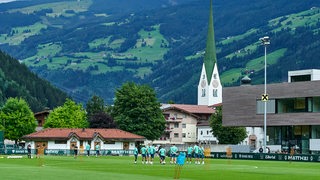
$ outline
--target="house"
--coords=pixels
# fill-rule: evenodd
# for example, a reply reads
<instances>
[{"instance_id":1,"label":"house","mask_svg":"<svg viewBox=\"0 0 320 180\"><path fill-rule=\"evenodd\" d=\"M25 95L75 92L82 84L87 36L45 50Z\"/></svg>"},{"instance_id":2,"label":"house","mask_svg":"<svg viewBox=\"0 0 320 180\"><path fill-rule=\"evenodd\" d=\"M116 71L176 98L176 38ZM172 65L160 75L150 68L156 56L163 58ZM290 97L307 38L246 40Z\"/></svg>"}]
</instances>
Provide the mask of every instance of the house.
<instances>
[{"instance_id":1,"label":"house","mask_svg":"<svg viewBox=\"0 0 320 180\"><path fill-rule=\"evenodd\" d=\"M216 112L214 109L208 106L204 105L197 105L175 104L162 104L161 108L166 121L166 128L164 133L161 138L153 143L158 144L178 144L193 143L201 141L215 141L215 139L211 139L212 135L211 131L207 136L203 132L207 132L203 130L205 124L211 130L208 124L208 121L212 113ZM197 132L202 132L200 137L197 134Z\"/></svg>"},{"instance_id":2,"label":"house","mask_svg":"<svg viewBox=\"0 0 320 180\"><path fill-rule=\"evenodd\" d=\"M49 109L45 109L45 110L40 112L34 113L34 116L37 122L36 132L37 131L42 130L46 119L50 113L50 110Z\"/></svg>"},{"instance_id":3,"label":"house","mask_svg":"<svg viewBox=\"0 0 320 180\"><path fill-rule=\"evenodd\" d=\"M79 128L70 129L68 128L49 128L27 135L23 136L24 140L31 144L31 145L34 150L38 144L45 149L56 150L70 150L76 145L79 147L80 151L85 149L85 148L88 143L91 147L91 150L94 150L96 145L100 145L102 151L105 150L133 150L136 143L144 142L145 137L128 132L118 129L101 129Z\"/></svg>"},{"instance_id":4,"label":"house","mask_svg":"<svg viewBox=\"0 0 320 180\"><path fill-rule=\"evenodd\" d=\"M260 128L264 126L264 104L267 108L266 119L266 141L267 146L278 147L279 151L289 152L292 147L297 152L306 154L320 151L320 90L320 70L312 69L307 70L288 71L288 82L269 84L267 86L268 101L263 101L261 96L264 91L264 85L251 85L232 87L227 87L223 89L223 116L222 120L224 126L232 126L253 127ZM265 140L258 136L255 142L260 144ZM248 135L254 135L254 133L250 134Z\"/></svg>"}]
</instances>

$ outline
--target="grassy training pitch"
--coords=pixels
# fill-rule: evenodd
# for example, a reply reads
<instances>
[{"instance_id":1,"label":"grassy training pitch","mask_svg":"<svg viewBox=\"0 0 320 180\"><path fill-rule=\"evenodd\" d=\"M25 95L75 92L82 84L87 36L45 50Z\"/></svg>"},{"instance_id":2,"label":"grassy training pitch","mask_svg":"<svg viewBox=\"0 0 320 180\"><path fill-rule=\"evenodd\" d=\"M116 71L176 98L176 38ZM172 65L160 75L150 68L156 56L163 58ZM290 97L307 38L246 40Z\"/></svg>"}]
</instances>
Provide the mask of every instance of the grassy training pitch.
<instances>
[{"instance_id":1,"label":"grassy training pitch","mask_svg":"<svg viewBox=\"0 0 320 180\"><path fill-rule=\"evenodd\" d=\"M13 180L17 179L26 180L30 179L63 180L73 180L92 179L97 180L101 179L116 180L122 179L123 180L129 179L138 180L155 180L174 179L175 165L170 165L168 157L166 160L167 164L163 165L159 164L157 156L153 165L141 163L141 156L137 164L133 164L133 157L102 156L97 158L93 156L89 157L83 156L79 156L76 160L71 156L46 156L39 159L28 159L25 157L18 159L13 159L3 156L0 159L0 178L4 180L8 179ZM229 180L227 179L237 180L244 179L267 180L271 179L278 180L293 180L297 179L301 180L312 180L320 178L320 163L293 162L271 161L230 160L224 159L207 159L205 165L185 164L182 168L180 179L199 179L207 180L218 179Z\"/></svg>"}]
</instances>

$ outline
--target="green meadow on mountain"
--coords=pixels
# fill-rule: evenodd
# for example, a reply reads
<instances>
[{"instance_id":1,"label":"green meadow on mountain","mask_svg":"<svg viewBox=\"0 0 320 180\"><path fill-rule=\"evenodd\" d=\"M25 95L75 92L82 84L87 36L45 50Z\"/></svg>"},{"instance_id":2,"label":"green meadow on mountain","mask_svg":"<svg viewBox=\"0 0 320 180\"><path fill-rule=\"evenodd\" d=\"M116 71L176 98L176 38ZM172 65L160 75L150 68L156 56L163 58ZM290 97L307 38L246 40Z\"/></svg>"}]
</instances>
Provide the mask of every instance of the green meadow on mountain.
<instances>
[{"instance_id":1,"label":"green meadow on mountain","mask_svg":"<svg viewBox=\"0 0 320 180\"><path fill-rule=\"evenodd\" d=\"M113 1L109 0L76 0L72 1L54 0L33 0L0 4L0 49L18 60L39 76L49 81L79 102L85 102L94 94L103 97L108 104L112 104L115 90L128 80L138 83L147 84L154 87L161 102L172 100L177 103L196 103L197 88L205 46L209 8L209 1L197 0L178 0L174 1L162 0L140 0L133 2L126 0ZM213 1L213 12L217 51L218 64L221 80L224 86L240 85L239 81L248 71L255 85L263 82L264 49L259 42L260 37L267 36L271 37L271 44L268 48L268 83L284 81L288 70L318 68L320 64L319 60L320 36L320 1L280 0L271 2L267 0L242 0L222 1Z\"/></svg>"}]
</instances>

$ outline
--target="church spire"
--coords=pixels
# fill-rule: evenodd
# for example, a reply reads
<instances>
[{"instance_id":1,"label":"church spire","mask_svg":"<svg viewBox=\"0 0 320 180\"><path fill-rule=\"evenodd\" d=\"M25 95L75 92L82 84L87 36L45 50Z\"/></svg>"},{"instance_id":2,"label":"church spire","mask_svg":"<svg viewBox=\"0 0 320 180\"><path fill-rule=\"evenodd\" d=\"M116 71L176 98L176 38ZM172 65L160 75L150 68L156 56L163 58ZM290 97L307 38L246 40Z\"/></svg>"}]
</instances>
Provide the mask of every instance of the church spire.
<instances>
[{"instance_id":1,"label":"church spire","mask_svg":"<svg viewBox=\"0 0 320 180\"><path fill-rule=\"evenodd\" d=\"M217 63L216 52L215 41L214 34L213 15L212 0L210 0L210 10L209 19L208 30L206 46L204 60L204 64L206 72L207 78L208 83L210 83L215 63Z\"/></svg>"}]
</instances>

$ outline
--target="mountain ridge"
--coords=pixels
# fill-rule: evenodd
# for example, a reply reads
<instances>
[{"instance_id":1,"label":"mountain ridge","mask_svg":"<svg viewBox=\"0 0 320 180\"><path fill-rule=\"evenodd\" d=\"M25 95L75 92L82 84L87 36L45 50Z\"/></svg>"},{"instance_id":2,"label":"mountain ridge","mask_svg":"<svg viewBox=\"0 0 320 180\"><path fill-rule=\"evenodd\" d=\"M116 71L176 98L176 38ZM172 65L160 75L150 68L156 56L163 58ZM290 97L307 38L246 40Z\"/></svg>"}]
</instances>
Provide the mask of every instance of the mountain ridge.
<instances>
[{"instance_id":1,"label":"mountain ridge","mask_svg":"<svg viewBox=\"0 0 320 180\"><path fill-rule=\"evenodd\" d=\"M120 14L110 14L98 3L100 9L94 13L94 5L88 6L89 11L84 11L77 9L70 9L60 12L60 16L54 17L53 14L59 14L56 8L45 7L41 11L37 10L33 14L50 23L32 25L25 29L12 27L7 30L0 28L1 35L0 41L10 43L24 35L32 34L16 45L1 44L0 48L19 57L23 57L22 61L34 72L63 89L79 101L84 102L93 94L97 94L104 98L108 103L112 104L115 89L119 87L126 81L148 84L155 88L160 101L165 102L172 100L178 103L196 104L197 86L203 59L202 55L205 48L205 44L209 9L209 2L197 1L191 1L172 6ZM319 48L317 39L319 26L319 10L316 6L320 1L297 1L281 0L271 3L266 0L259 1L239 0L227 1L213 1L214 5L213 10L218 62L219 69L224 86L238 85L241 78L245 72L249 71L254 83L261 83L262 77L261 67L259 65L263 56L263 49L259 44L258 38L268 35L271 37L271 44L267 51L273 58L268 66L269 75L268 82L278 82L284 79L287 69L316 68L320 66L311 58L304 60L306 55L293 50L298 47L304 52L308 49L314 53L313 57L319 55L315 49ZM307 62L288 66L288 57L298 53L298 61ZM305 42L304 46L294 44L308 37L314 38ZM302 18L311 18L311 25L301 19L301 24L294 23ZM31 13L26 19L34 20ZM13 14L19 16L27 16L22 14ZM298 16L302 12L307 13ZM92 1L86 0L87 4Z\"/></svg>"}]
</instances>

